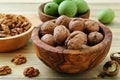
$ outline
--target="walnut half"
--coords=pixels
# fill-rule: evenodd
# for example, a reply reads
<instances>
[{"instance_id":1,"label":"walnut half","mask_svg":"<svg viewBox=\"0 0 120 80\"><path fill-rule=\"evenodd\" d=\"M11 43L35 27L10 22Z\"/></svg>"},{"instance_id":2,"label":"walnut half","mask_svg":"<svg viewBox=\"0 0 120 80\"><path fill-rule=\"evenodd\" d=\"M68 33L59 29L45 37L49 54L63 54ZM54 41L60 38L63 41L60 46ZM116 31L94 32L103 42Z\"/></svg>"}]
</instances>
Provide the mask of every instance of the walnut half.
<instances>
[{"instance_id":1,"label":"walnut half","mask_svg":"<svg viewBox=\"0 0 120 80\"><path fill-rule=\"evenodd\" d=\"M40 70L33 68L35 67L29 67L25 68L25 69L23 73L26 77L34 77L38 76L40 72L38 71Z\"/></svg>"},{"instance_id":2,"label":"walnut half","mask_svg":"<svg viewBox=\"0 0 120 80\"><path fill-rule=\"evenodd\" d=\"M6 75L11 73L12 71L12 69L8 66L4 66L0 67L0 75Z\"/></svg>"},{"instance_id":3,"label":"walnut half","mask_svg":"<svg viewBox=\"0 0 120 80\"><path fill-rule=\"evenodd\" d=\"M25 57L21 55L18 55L16 56L10 61L17 65L21 65L20 64L26 63L27 60L26 57Z\"/></svg>"}]
</instances>

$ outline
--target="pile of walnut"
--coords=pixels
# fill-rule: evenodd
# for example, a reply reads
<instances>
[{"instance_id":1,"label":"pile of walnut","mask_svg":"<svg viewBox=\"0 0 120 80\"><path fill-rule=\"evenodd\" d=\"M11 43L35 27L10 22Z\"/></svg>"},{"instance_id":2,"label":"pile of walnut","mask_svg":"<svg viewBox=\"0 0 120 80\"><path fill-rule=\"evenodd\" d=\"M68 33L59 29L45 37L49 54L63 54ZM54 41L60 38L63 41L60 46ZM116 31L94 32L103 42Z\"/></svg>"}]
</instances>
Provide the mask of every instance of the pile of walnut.
<instances>
[{"instance_id":1,"label":"pile of walnut","mask_svg":"<svg viewBox=\"0 0 120 80\"><path fill-rule=\"evenodd\" d=\"M13 36L20 34L28 30L31 26L31 24L28 19L21 15L7 14L0 14L0 38L6 37Z\"/></svg>"},{"instance_id":2,"label":"pile of walnut","mask_svg":"<svg viewBox=\"0 0 120 80\"><path fill-rule=\"evenodd\" d=\"M101 42L102 41L104 36L103 35L100 31L100 28L98 23L92 20L83 19L79 18L74 18L72 19L64 15L59 17L55 20L44 22L41 26L40 32L40 36L41 40L49 45L56 47L58 47L58 46L63 48L77 50L85 48L89 46L92 46L97 44Z\"/></svg>"}]
</instances>

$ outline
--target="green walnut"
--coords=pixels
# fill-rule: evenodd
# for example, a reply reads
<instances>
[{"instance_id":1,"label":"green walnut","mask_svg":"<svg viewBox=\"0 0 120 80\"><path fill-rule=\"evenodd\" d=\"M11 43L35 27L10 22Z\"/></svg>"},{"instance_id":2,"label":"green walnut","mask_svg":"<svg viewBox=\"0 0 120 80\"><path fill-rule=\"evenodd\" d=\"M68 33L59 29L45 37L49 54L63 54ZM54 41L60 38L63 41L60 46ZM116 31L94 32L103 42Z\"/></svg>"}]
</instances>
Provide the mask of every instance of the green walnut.
<instances>
[{"instance_id":1,"label":"green walnut","mask_svg":"<svg viewBox=\"0 0 120 80\"><path fill-rule=\"evenodd\" d=\"M45 14L47 14L53 16L58 16L58 4L54 2L50 2L48 3L44 6L44 10L43 10Z\"/></svg>"},{"instance_id":2,"label":"green walnut","mask_svg":"<svg viewBox=\"0 0 120 80\"><path fill-rule=\"evenodd\" d=\"M84 0L72 0L74 3L75 1L75 3L77 6L78 11L77 12L78 14L82 14L86 13L89 9L87 2Z\"/></svg>"},{"instance_id":3,"label":"green walnut","mask_svg":"<svg viewBox=\"0 0 120 80\"><path fill-rule=\"evenodd\" d=\"M65 0L53 0L53 2L57 2L55 3L59 4L63 1Z\"/></svg>"},{"instance_id":4,"label":"green walnut","mask_svg":"<svg viewBox=\"0 0 120 80\"><path fill-rule=\"evenodd\" d=\"M76 4L72 1L68 0L64 0L66 1L61 2L58 8L59 15L65 15L69 17L74 17L75 16L77 12L77 8Z\"/></svg>"},{"instance_id":5,"label":"green walnut","mask_svg":"<svg viewBox=\"0 0 120 80\"><path fill-rule=\"evenodd\" d=\"M98 20L102 23L104 24L108 24L112 22L115 16L115 14L113 10L109 8L107 8L99 12L98 16Z\"/></svg>"}]
</instances>

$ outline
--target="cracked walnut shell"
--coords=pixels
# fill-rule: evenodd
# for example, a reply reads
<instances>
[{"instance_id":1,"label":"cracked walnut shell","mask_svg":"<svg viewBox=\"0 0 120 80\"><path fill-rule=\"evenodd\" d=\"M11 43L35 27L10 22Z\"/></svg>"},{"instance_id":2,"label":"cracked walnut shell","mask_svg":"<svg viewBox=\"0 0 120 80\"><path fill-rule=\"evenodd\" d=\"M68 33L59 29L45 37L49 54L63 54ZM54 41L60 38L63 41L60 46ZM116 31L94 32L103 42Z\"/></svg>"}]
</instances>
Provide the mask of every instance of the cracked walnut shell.
<instances>
[{"instance_id":1,"label":"cracked walnut shell","mask_svg":"<svg viewBox=\"0 0 120 80\"><path fill-rule=\"evenodd\" d=\"M87 36L84 32L80 31L75 31L73 32L72 32L65 42L66 47L69 49L75 49L75 50L79 49L84 45L87 43Z\"/></svg>"},{"instance_id":2,"label":"cracked walnut shell","mask_svg":"<svg viewBox=\"0 0 120 80\"><path fill-rule=\"evenodd\" d=\"M34 68L35 67L29 67L25 68L25 69L23 73L26 77L35 77L39 75L40 74L39 70Z\"/></svg>"}]
</instances>

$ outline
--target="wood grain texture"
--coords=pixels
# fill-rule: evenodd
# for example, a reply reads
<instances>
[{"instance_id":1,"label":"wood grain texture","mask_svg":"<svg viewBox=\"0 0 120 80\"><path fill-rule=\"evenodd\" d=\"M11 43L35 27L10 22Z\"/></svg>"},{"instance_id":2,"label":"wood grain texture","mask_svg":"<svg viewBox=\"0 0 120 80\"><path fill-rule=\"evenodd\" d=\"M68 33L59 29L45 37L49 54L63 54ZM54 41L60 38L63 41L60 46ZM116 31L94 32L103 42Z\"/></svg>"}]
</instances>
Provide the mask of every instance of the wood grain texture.
<instances>
[{"instance_id":1,"label":"wood grain texture","mask_svg":"<svg viewBox=\"0 0 120 80\"><path fill-rule=\"evenodd\" d=\"M34 47L38 57L46 64L54 70L59 71L57 72L70 73L76 73L85 71L91 69L99 64L106 56L110 48L112 40L112 32L107 27L100 23L99 24L101 33L104 35L104 39L100 43L96 45L85 49L79 50L72 50L62 49L58 49L54 47L48 45L41 41L39 37L39 31L41 26L39 26L35 28L34 29L32 34L32 38L31 36L33 43Z\"/></svg>"},{"instance_id":2,"label":"wood grain texture","mask_svg":"<svg viewBox=\"0 0 120 80\"><path fill-rule=\"evenodd\" d=\"M91 2L93 1L89 0L90 1L89 5L89 6L91 10L90 19L96 20L97 22L97 15L99 11L106 7L108 7L112 8L115 12L116 17L112 23L107 25L109 27L113 34L113 38L111 47L109 52L107 56L102 63L97 66L94 68L88 71L81 74L69 75L71 74L64 74L58 73L54 71L41 62L37 57L34 50L30 39L26 46L20 49L13 52L5 53L0 53L0 66L5 65L9 65L12 69L12 74L5 76L0 76L0 79L3 80L31 80L28 78L24 77L24 75L22 73L25 67L32 66L39 69L41 73L39 73L41 74L37 77L31 79L39 79L39 78L47 80L57 80L61 79L61 80L65 79L69 80L73 80L74 77L77 80L79 80L79 78L86 79L84 78L90 79L94 79L98 78L97 76L102 70L102 68L105 62L109 60L110 60L110 54L117 51L117 52L120 51L120 35L119 37L120 31L120 5L119 0L117 1L119 2L115 2L115 0L102 0L98 1L98 0L95 2ZM23 11L20 10L18 11L17 7L20 8L19 5L21 6L21 4L17 4L18 6L13 8L15 9L13 10L12 8L12 11L13 13L22 14L27 17L29 18L33 25L34 26L36 26L42 23L39 19L38 14L37 15L38 11L37 10L39 6L37 6L41 3L37 3L35 4L31 4L33 5L28 7L30 8ZM11 63L10 61L15 55L19 55L17 54L21 54L27 57L27 63L19 66L17 66ZM10 6L5 5L7 4L2 4L0 10L2 12L7 13L11 12ZM119 74L117 76L113 77L106 77L106 79L120 79L120 71ZM35 9L33 10L31 15L30 11L28 12L29 9ZM28 6L28 5L24 5L26 9ZM3 8L4 6L4 10ZM114 2L111 2L112 1ZM100 2L102 3L99 3ZM32 8L33 7L35 8Z\"/></svg>"}]
</instances>

